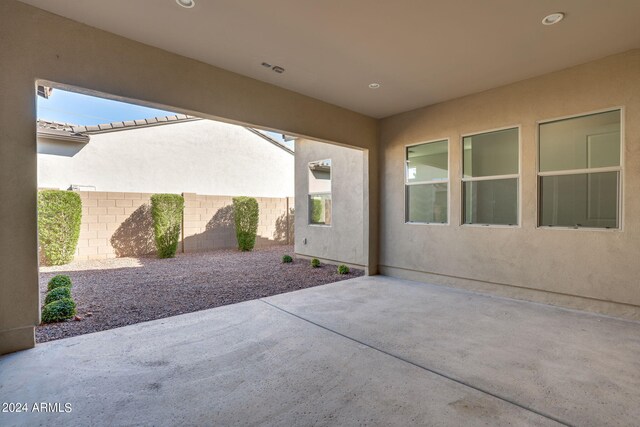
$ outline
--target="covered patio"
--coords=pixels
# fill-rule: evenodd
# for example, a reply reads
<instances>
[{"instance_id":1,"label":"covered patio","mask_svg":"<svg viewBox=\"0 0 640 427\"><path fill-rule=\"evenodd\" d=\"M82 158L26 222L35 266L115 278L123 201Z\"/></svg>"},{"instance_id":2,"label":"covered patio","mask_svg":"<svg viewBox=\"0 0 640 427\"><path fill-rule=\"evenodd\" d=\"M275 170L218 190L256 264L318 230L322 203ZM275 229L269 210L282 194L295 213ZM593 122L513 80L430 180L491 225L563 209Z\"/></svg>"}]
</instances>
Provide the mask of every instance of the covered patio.
<instances>
[{"instance_id":1,"label":"covered patio","mask_svg":"<svg viewBox=\"0 0 640 427\"><path fill-rule=\"evenodd\" d=\"M640 26L640 2L587 0L547 1L470 1L340 2L207 2L199 0L80 1L5 0L0 3L0 83L0 277L0 400L12 411L0 411L0 425L510 425L636 425L640 416L640 197ZM295 255L362 267L365 277L36 345L42 305L38 281L36 94L39 87L50 87L289 135L305 141L356 150L357 163L344 155L310 150L296 176ZM331 166L322 194L309 185L309 164ZM324 203L320 222L312 214L316 199ZM28 413L14 410L25 403Z\"/></svg>"},{"instance_id":2,"label":"covered patio","mask_svg":"<svg viewBox=\"0 0 640 427\"><path fill-rule=\"evenodd\" d=\"M72 404L70 413L2 413L2 425L62 424L67 425L150 425L166 424L199 425L259 424L284 425L632 425L640 417L638 384L640 380L640 330L638 323L574 310L379 276L359 278L261 299L42 344L33 349L0 358L0 399L4 402L55 402Z\"/></svg>"}]
</instances>

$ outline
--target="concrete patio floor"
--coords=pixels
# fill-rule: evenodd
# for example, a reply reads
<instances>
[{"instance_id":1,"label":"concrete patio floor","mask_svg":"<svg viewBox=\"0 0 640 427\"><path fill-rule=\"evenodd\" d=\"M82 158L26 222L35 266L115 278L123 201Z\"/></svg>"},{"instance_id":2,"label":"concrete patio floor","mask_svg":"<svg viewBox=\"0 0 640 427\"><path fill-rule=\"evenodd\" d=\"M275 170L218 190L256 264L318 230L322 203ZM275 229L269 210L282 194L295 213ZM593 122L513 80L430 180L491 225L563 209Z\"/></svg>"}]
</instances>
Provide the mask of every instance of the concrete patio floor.
<instances>
[{"instance_id":1,"label":"concrete patio floor","mask_svg":"<svg viewBox=\"0 0 640 427\"><path fill-rule=\"evenodd\" d=\"M71 403L71 413L0 413L0 425L294 425L635 425L640 417L640 323L586 313L379 276L359 278L276 296L52 342L0 358L0 402L37 403Z\"/></svg>"}]
</instances>

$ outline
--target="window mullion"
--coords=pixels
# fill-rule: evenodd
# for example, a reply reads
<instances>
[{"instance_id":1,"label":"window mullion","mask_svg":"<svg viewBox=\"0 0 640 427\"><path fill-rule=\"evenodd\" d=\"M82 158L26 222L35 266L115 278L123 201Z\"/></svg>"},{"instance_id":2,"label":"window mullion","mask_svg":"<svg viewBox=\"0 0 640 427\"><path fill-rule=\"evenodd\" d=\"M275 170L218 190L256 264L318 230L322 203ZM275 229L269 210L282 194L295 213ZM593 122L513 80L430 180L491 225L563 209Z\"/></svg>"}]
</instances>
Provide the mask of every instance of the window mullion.
<instances>
[{"instance_id":1,"label":"window mullion","mask_svg":"<svg viewBox=\"0 0 640 427\"><path fill-rule=\"evenodd\" d=\"M542 171L538 172L538 176L551 176L570 175L589 174L596 173L617 172L621 171L621 166L613 166L611 167L592 168L578 169L569 170L547 171Z\"/></svg>"}]
</instances>

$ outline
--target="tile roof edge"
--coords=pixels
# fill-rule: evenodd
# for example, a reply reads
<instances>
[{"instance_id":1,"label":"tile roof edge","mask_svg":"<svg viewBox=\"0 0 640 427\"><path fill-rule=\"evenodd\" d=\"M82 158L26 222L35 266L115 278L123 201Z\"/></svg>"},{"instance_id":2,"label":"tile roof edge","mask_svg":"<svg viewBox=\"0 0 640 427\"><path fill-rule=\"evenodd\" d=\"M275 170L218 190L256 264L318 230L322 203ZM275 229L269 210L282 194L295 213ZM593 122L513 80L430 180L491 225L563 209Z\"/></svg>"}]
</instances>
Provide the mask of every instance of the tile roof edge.
<instances>
[{"instance_id":1,"label":"tile roof edge","mask_svg":"<svg viewBox=\"0 0 640 427\"><path fill-rule=\"evenodd\" d=\"M155 117L147 119L124 121L116 121L108 123L93 125L78 125L50 120L40 119L36 120L36 127L43 130L52 129L67 132L71 134L93 134L141 128L162 125L180 123L198 120L204 120L198 117L181 114L167 116Z\"/></svg>"},{"instance_id":2,"label":"tile roof edge","mask_svg":"<svg viewBox=\"0 0 640 427\"><path fill-rule=\"evenodd\" d=\"M274 145L282 149L292 155L296 154L295 153L295 152L284 145L276 141L267 135L264 134L258 130L250 127L244 126L245 129L259 136Z\"/></svg>"},{"instance_id":3,"label":"tile roof edge","mask_svg":"<svg viewBox=\"0 0 640 427\"><path fill-rule=\"evenodd\" d=\"M144 119L124 121L119 121L93 126L87 126L85 131L82 133L95 134L129 130L165 125L181 123L192 121L205 120L196 116L178 115L174 115L172 116L167 116ZM163 119L167 119L164 121L160 121Z\"/></svg>"}]
</instances>

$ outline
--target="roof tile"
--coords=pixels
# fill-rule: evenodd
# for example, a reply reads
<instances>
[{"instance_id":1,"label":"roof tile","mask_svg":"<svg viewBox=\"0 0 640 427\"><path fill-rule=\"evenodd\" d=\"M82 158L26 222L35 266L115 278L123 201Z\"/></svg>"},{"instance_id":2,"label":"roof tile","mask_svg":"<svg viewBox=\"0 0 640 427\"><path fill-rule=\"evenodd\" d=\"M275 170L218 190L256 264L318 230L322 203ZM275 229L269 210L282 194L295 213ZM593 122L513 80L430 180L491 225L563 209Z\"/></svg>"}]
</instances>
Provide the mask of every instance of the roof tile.
<instances>
[{"instance_id":1,"label":"roof tile","mask_svg":"<svg viewBox=\"0 0 640 427\"><path fill-rule=\"evenodd\" d=\"M197 119L197 117L181 114L162 117L155 117L141 120L119 121L116 122L85 126L52 121L42 120L37 120L37 127L41 129L50 129L68 132L74 134L78 134L96 132L101 132L113 130L138 127L187 120Z\"/></svg>"}]
</instances>

